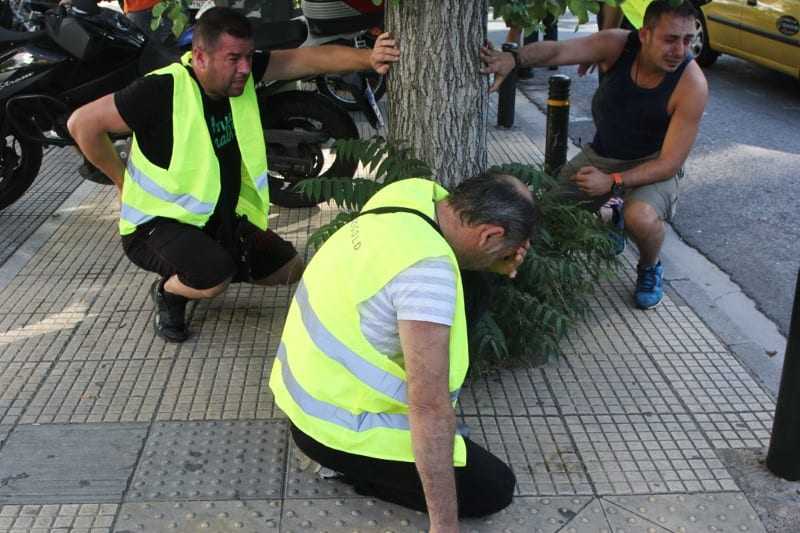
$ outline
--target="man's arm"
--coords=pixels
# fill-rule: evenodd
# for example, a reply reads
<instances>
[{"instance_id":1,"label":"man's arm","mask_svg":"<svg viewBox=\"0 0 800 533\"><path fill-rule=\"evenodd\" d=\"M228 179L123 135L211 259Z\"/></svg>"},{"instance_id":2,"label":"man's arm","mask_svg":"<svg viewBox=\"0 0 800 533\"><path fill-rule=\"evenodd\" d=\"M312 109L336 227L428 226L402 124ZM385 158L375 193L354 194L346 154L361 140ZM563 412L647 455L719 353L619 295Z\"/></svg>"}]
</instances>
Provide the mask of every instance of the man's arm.
<instances>
[{"instance_id":1,"label":"man's arm","mask_svg":"<svg viewBox=\"0 0 800 533\"><path fill-rule=\"evenodd\" d=\"M300 79L327 73L336 73L369 70L371 69L382 75L388 73L391 64L399 60L399 51L395 41L389 33L383 33L376 41L373 49L358 49L346 46L328 45L317 47L309 47L286 50L275 50L270 53L270 60L263 78L264 81Z\"/></svg>"},{"instance_id":2,"label":"man's arm","mask_svg":"<svg viewBox=\"0 0 800 533\"><path fill-rule=\"evenodd\" d=\"M453 460L456 419L454 410L450 400L448 387L450 327L429 322L399 320L399 333L406 369L408 385L409 417L413 452L425 495L431 526L431 533L458 532L458 515Z\"/></svg>"},{"instance_id":3,"label":"man's arm","mask_svg":"<svg viewBox=\"0 0 800 533\"><path fill-rule=\"evenodd\" d=\"M659 156L655 159L644 163L622 173L623 184L627 187L635 187L649 184L668 179L676 174L684 163L694 143L708 96L708 89L705 77L698 65L693 61L687 65L686 70L673 95L674 108ZM613 183L613 178L592 166L582 167L572 179L580 189L592 196L602 195L609 192Z\"/></svg>"},{"instance_id":4,"label":"man's arm","mask_svg":"<svg viewBox=\"0 0 800 533\"><path fill-rule=\"evenodd\" d=\"M111 179L121 192L123 184L124 166L108 134L113 133L123 134L132 132L130 128L121 117L114 102L114 94L109 94L79 108L70 116L67 125L71 135L86 158Z\"/></svg>"},{"instance_id":5,"label":"man's arm","mask_svg":"<svg viewBox=\"0 0 800 533\"><path fill-rule=\"evenodd\" d=\"M628 37L629 31L615 29L598 32L586 37L557 41L542 41L524 46L518 53L518 60L521 67L581 64L600 64L604 69L616 62L624 47ZM481 48L481 59L487 65L480 71L485 74L495 74L495 81L490 91L498 89L501 83L514 67L514 60L511 54L494 50L488 45Z\"/></svg>"}]
</instances>

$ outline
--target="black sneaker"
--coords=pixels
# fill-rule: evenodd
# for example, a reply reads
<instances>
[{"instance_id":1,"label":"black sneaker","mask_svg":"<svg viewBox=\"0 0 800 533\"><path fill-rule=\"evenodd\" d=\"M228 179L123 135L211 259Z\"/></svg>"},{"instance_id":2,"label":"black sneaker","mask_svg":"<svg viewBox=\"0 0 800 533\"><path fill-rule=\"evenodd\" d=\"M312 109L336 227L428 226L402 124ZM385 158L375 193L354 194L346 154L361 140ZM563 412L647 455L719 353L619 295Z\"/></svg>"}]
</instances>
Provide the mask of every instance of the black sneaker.
<instances>
[{"instance_id":1,"label":"black sneaker","mask_svg":"<svg viewBox=\"0 0 800 533\"><path fill-rule=\"evenodd\" d=\"M161 281L156 280L151 288L150 293L156 308L154 316L154 329L156 334L163 339L169 342L183 342L188 338L189 334L185 322L185 309L188 299L179 295L169 294L165 295L161 287Z\"/></svg>"}]
</instances>

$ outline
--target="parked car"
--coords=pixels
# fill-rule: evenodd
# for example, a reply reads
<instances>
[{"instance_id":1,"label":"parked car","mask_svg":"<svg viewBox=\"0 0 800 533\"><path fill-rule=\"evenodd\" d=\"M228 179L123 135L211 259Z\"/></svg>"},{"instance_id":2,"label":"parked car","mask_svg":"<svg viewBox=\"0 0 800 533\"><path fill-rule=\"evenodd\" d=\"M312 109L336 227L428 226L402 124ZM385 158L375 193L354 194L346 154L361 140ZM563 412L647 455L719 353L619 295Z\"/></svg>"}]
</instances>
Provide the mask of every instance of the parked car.
<instances>
[{"instance_id":1,"label":"parked car","mask_svg":"<svg viewBox=\"0 0 800 533\"><path fill-rule=\"evenodd\" d=\"M800 79L800 0L712 0L700 7L697 25L698 36L693 44L693 52L699 65L711 66L722 52L745 59Z\"/></svg>"}]
</instances>

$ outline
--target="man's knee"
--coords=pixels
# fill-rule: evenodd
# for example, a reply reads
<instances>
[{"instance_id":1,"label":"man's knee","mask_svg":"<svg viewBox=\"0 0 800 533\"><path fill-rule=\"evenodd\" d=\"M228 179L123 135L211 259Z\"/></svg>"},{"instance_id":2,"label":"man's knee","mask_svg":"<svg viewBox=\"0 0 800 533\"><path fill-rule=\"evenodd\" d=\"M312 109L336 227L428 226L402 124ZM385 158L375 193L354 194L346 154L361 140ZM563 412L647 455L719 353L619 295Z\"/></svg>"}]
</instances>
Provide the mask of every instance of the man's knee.
<instances>
[{"instance_id":1,"label":"man's knee","mask_svg":"<svg viewBox=\"0 0 800 533\"><path fill-rule=\"evenodd\" d=\"M303 259L298 253L276 271L264 278L255 281L256 284L269 286L276 285L289 285L297 282L301 279L305 266Z\"/></svg>"},{"instance_id":2,"label":"man's knee","mask_svg":"<svg viewBox=\"0 0 800 533\"><path fill-rule=\"evenodd\" d=\"M644 238L649 235L660 233L663 229L663 221L657 210L651 205L647 203L639 201L625 202L624 211L625 227L631 234Z\"/></svg>"},{"instance_id":3,"label":"man's knee","mask_svg":"<svg viewBox=\"0 0 800 533\"><path fill-rule=\"evenodd\" d=\"M469 474L459 479L459 516L466 518L477 518L496 513L509 506L512 502L516 484L516 478L510 467L500 459L486 452L487 456L482 457L479 466Z\"/></svg>"}]
</instances>

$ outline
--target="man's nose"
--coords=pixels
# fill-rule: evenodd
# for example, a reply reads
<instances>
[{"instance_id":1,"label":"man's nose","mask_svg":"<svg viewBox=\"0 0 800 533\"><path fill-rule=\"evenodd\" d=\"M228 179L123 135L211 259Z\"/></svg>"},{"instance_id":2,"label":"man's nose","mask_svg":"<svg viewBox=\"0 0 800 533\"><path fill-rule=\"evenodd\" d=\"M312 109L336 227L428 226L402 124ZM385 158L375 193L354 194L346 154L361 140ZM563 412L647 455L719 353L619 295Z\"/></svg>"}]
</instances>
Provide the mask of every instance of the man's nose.
<instances>
[{"instance_id":1,"label":"man's nose","mask_svg":"<svg viewBox=\"0 0 800 533\"><path fill-rule=\"evenodd\" d=\"M237 73L244 75L249 74L251 71L252 65L250 60L243 58L238 62L237 67Z\"/></svg>"}]
</instances>

